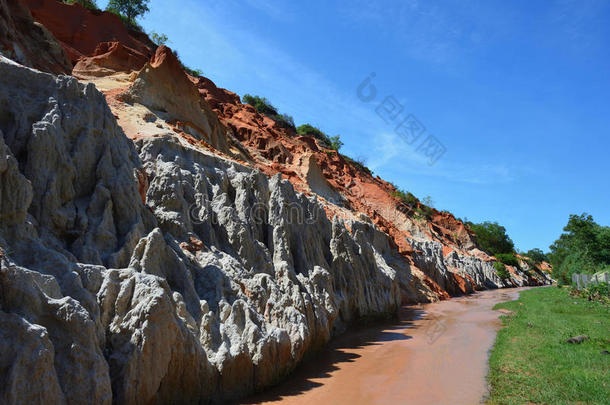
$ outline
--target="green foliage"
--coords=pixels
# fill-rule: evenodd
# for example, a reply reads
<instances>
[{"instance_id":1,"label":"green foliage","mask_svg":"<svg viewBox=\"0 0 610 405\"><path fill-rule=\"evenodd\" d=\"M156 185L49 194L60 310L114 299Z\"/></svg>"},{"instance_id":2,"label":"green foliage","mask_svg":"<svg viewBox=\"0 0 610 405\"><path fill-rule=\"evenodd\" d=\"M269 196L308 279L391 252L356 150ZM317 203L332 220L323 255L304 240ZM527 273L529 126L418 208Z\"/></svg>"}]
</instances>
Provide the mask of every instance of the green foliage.
<instances>
[{"instance_id":1,"label":"green foliage","mask_svg":"<svg viewBox=\"0 0 610 405\"><path fill-rule=\"evenodd\" d=\"M486 252L495 256L502 253L512 253L514 250L514 243L507 234L505 228L496 222L489 222L487 221L479 224L468 223L470 229L475 233L478 246Z\"/></svg>"},{"instance_id":2,"label":"green foliage","mask_svg":"<svg viewBox=\"0 0 610 405\"><path fill-rule=\"evenodd\" d=\"M594 273L601 270L610 265L610 227L602 226L596 223L591 215L585 213L580 215L570 215L568 222L559 238L551 246L548 256L553 267L553 276L561 283L570 284L572 273Z\"/></svg>"},{"instance_id":3,"label":"green foliage","mask_svg":"<svg viewBox=\"0 0 610 405\"><path fill-rule=\"evenodd\" d=\"M273 116L278 115L278 111L266 98L255 95L245 94L242 98L243 102L252 105L260 114L264 114L269 116Z\"/></svg>"},{"instance_id":4,"label":"green foliage","mask_svg":"<svg viewBox=\"0 0 610 405\"><path fill-rule=\"evenodd\" d=\"M280 114L276 108L272 105L270 101L263 97L255 95L245 94L242 98L243 102L252 105L256 109L258 113L266 115L271 118L281 127L289 129L296 130L294 120L292 116L285 114Z\"/></svg>"},{"instance_id":5,"label":"green foliage","mask_svg":"<svg viewBox=\"0 0 610 405\"><path fill-rule=\"evenodd\" d=\"M64 0L63 2L67 4L78 4L84 7L85 8L92 10L96 10L96 11L100 10L98 6L97 5L95 0Z\"/></svg>"},{"instance_id":6,"label":"green foliage","mask_svg":"<svg viewBox=\"0 0 610 405\"><path fill-rule=\"evenodd\" d=\"M275 120L278 125L283 128L295 130L295 125L293 117L287 114L282 114L284 113L273 116L270 117Z\"/></svg>"},{"instance_id":7,"label":"green foliage","mask_svg":"<svg viewBox=\"0 0 610 405\"><path fill-rule=\"evenodd\" d=\"M539 263L537 263L533 260L527 257L524 257L523 260L526 264L527 262L528 267L532 269L535 269ZM523 268L522 270L524 270Z\"/></svg>"},{"instance_id":8,"label":"green foliage","mask_svg":"<svg viewBox=\"0 0 610 405\"><path fill-rule=\"evenodd\" d=\"M433 207L434 206L434 202L431 196L427 195L422 199L422 203L427 206L429 207Z\"/></svg>"},{"instance_id":9,"label":"green foliage","mask_svg":"<svg viewBox=\"0 0 610 405\"><path fill-rule=\"evenodd\" d=\"M545 261L548 262L549 260L547 256L541 249L535 248L523 253L523 256L525 256L529 258L536 264L538 264Z\"/></svg>"},{"instance_id":10,"label":"green foliage","mask_svg":"<svg viewBox=\"0 0 610 405\"><path fill-rule=\"evenodd\" d=\"M185 65L181 62L181 65L184 71L190 75L194 77L198 77L203 75L203 71L200 69L194 69L189 67Z\"/></svg>"},{"instance_id":11,"label":"green foliage","mask_svg":"<svg viewBox=\"0 0 610 405\"><path fill-rule=\"evenodd\" d=\"M322 131L318 128L309 124L304 124L297 127L296 130L297 134L304 136L312 136L324 143L326 147L330 148L330 141L328 135Z\"/></svg>"},{"instance_id":12,"label":"green foliage","mask_svg":"<svg viewBox=\"0 0 610 405\"><path fill-rule=\"evenodd\" d=\"M600 282L599 284L593 285L588 288L590 294L597 294L603 296L609 297L610 299L610 288L608 283L604 282Z\"/></svg>"},{"instance_id":13,"label":"green foliage","mask_svg":"<svg viewBox=\"0 0 610 405\"><path fill-rule=\"evenodd\" d=\"M413 194L409 192L405 192L405 191L395 186L396 191L393 192L392 195L400 200L405 204L413 208L416 207L419 202L419 201Z\"/></svg>"},{"instance_id":14,"label":"green foliage","mask_svg":"<svg viewBox=\"0 0 610 405\"><path fill-rule=\"evenodd\" d=\"M432 215L434 211L431 207L421 202L410 192L406 192L395 185L393 185L397 191L392 192L392 196L398 198L401 202L405 204L414 210L414 215L416 219L429 219ZM430 203L432 203L432 200L429 196L425 198Z\"/></svg>"},{"instance_id":15,"label":"green foliage","mask_svg":"<svg viewBox=\"0 0 610 405\"><path fill-rule=\"evenodd\" d=\"M331 149L338 151L344 145L342 141L340 140L340 136L338 135L328 138L330 139L330 143Z\"/></svg>"},{"instance_id":16,"label":"green foliage","mask_svg":"<svg viewBox=\"0 0 610 405\"><path fill-rule=\"evenodd\" d=\"M565 285L571 284L572 273L584 273L591 274L595 273L598 267L593 262L586 254L585 252L574 251L564 257L562 261L556 265L553 265L553 276L561 283Z\"/></svg>"},{"instance_id":17,"label":"green foliage","mask_svg":"<svg viewBox=\"0 0 610 405\"><path fill-rule=\"evenodd\" d=\"M110 0L106 8L106 10L118 15L128 27L142 31L141 26L137 23L136 19L149 11L148 4L150 0Z\"/></svg>"},{"instance_id":18,"label":"green foliage","mask_svg":"<svg viewBox=\"0 0 610 405\"><path fill-rule=\"evenodd\" d=\"M360 170L364 171L370 175L372 175L372 173L370 169L366 166L366 162L363 158L359 158L353 159L345 155L342 155L343 158L354 166L358 168Z\"/></svg>"},{"instance_id":19,"label":"green foliage","mask_svg":"<svg viewBox=\"0 0 610 405\"><path fill-rule=\"evenodd\" d=\"M340 135L333 136L329 136L318 128L313 126L309 124L303 124L296 128L297 134L305 136L312 136L321 141L322 146L337 151L343 146L343 142L340 139Z\"/></svg>"},{"instance_id":20,"label":"green foliage","mask_svg":"<svg viewBox=\"0 0 610 405\"><path fill-rule=\"evenodd\" d=\"M150 33L150 37L153 42L154 43L158 46L166 45L169 40L168 36L166 34L160 33L155 32L157 31L153 31Z\"/></svg>"},{"instance_id":21,"label":"green foliage","mask_svg":"<svg viewBox=\"0 0 610 405\"><path fill-rule=\"evenodd\" d=\"M503 280L504 280L510 277L510 275L504 263L500 262L493 262L493 266L497 275Z\"/></svg>"},{"instance_id":22,"label":"green foliage","mask_svg":"<svg viewBox=\"0 0 610 405\"><path fill-rule=\"evenodd\" d=\"M415 208L415 215L414 215L416 219L424 220L430 218L433 212L431 208L425 205L419 205L419 206Z\"/></svg>"},{"instance_id":23,"label":"green foliage","mask_svg":"<svg viewBox=\"0 0 610 405\"><path fill-rule=\"evenodd\" d=\"M172 51L178 60L183 70L190 75L196 77L202 76L203 74L202 70L198 69L193 69L187 66L182 62L180 58L177 50Z\"/></svg>"},{"instance_id":24,"label":"green foliage","mask_svg":"<svg viewBox=\"0 0 610 405\"><path fill-rule=\"evenodd\" d=\"M519 261L517 257L512 253L499 253L495 255L495 256L499 261L507 265L513 266L515 267L519 267Z\"/></svg>"},{"instance_id":25,"label":"green foliage","mask_svg":"<svg viewBox=\"0 0 610 405\"><path fill-rule=\"evenodd\" d=\"M110 12L118 16L122 22L128 29L140 32L144 32L143 28L135 21L130 20L124 15L123 15L118 11L114 9L108 7L107 6L106 11Z\"/></svg>"},{"instance_id":26,"label":"green foliage","mask_svg":"<svg viewBox=\"0 0 610 405\"><path fill-rule=\"evenodd\" d=\"M610 291L609 284L605 282L601 282L594 285L589 285L589 287L581 290L573 289L570 294L573 296L579 296L588 300L589 301L598 301L606 304L610 304Z\"/></svg>"},{"instance_id":27,"label":"green foliage","mask_svg":"<svg viewBox=\"0 0 610 405\"><path fill-rule=\"evenodd\" d=\"M499 332L490 356L488 378L491 388L488 404L555 404L559 405L578 404L607 404L610 397L610 385L608 381L608 369L609 355L603 354L603 350L610 350L610 341L608 337L608 320L610 316L610 306L602 303L569 296L567 288L536 288L521 292L518 300L497 305L495 309L501 308L511 311L510 315L502 316L503 329ZM580 344L569 344L565 340L578 335L588 335L590 339Z\"/></svg>"}]
</instances>

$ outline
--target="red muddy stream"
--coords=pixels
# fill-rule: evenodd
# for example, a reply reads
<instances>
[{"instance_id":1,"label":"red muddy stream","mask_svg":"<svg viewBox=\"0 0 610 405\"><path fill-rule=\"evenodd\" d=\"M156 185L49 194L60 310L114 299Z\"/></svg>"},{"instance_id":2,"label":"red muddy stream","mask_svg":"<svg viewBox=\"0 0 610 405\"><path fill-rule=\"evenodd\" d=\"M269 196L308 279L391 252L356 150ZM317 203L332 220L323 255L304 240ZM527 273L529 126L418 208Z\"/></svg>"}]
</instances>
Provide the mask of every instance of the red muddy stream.
<instances>
[{"instance_id":1,"label":"red muddy stream","mask_svg":"<svg viewBox=\"0 0 610 405\"><path fill-rule=\"evenodd\" d=\"M333 340L328 347L297 369L291 377L279 385L259 395L249 398L242 402L246 404L269 404L273 403L292 404L436 404L478 404L483 400L488 390L486 381L488 353L492 346L501 323L499 319L501 312L491 310L495 304L516 299L523 288L484 291L473 295L429 304L402 307L398 320L391 324L380 324L349 332Z\"/></svg>"}]
</instances>

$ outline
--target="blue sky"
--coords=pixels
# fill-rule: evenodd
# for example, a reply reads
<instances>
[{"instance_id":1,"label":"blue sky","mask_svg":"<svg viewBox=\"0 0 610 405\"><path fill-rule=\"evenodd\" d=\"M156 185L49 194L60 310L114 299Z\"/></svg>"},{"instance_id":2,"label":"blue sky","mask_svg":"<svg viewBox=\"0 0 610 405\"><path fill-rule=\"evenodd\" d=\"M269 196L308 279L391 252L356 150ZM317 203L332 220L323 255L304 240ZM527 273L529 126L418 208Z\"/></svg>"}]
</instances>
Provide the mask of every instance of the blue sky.
<instances>
[{"instance_id":1,"label":"blue sky","mask_svg":"<svg viewBox=\"0 0 610 405\"><path fill-rule=\"evenodd\" d=\"M610 2L602 1L406 1L320 1L294 2L270 0L176 1L151 0L150 11L141 21L145 30L166 33L186 65L200 69L218 85L240 94L249 93L265 96L281 111L293 116L297 125L308 122L332 135L340 134L345 145L341 151L349 156L365 158L368 166L377 174L422 198L430 194L436 208L449 210L457 216L477 222L489 219L505 226L519 250L539 247L545 250L557 238L571 213L589 212L601 224L610 225L610 139ZM411 113L446 147L446 153L431 167L425 157L394 132L395 125L389 125L374 110L386 96L393 96L404 108L404 113ZM377 99L365 104L356 95L357 86L373 71ZM97 1L103 8L107 1Z\"/></svg>"}]
</instances>

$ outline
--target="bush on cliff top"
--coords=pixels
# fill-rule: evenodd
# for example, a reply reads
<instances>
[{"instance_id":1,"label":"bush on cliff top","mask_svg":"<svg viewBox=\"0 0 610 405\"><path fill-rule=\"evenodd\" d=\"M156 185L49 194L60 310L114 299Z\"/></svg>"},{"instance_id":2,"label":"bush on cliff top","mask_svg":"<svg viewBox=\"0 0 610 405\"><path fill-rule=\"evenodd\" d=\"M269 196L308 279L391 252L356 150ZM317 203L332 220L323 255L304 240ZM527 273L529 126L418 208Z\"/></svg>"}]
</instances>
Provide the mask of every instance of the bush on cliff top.
<instances>
[{"instance_id":1,"label":"bush on cliff top","mask_svg":"<svg viewBox=\"0 0 610 405\"><path fill-rule=\"evenodd\" d=\"M549 261L548 257L547 256L541 249L535 248L523 253L523 256L525 256L532 260L535 264L538 264L544 261Z\"/></svg>"},{"instance_id":2,"label":"bush on cliff top","mask_svg":"<svg viewBox=\"0 0 610 405\"><path fill-rule=\"evenodd\" d=\"M333 136L329 136L318 128L313 126L309 124L303 124L296 128L297 134L307 136L312 136L321 141L323 147L337 151L343 146L343 142L340 139L340 135Z\"/></svg>"},{"instance_id":3,"label":"bush on cliff top","mask_svg":"<svg viewBox=\"0 0 610 405\"><path fill-rule=\"evenodd\" d=\"M131 22L135 23L136 19L141 16L150 11L148 7L149 0L110 0L107 6L107 10L113 10L123 15Z\"/></svg>"},{"instance_id":4,"label":"bush on cliff top","mask_svg":"<svg viewBox=\"0 0 610 405\"><path fill-rule=\"evenodd\" d=\"M242 98L243 102L252 105L260 114L264 114L269 116L278 115L278 110L273 106L269 100L264 97L262 97L255 95L245 94Z\"/></svg>"},{"instance_id":5,"label":"bush on cliff top","mask_svg":"<svg viewBox=\"0 0 610 405\"><path fill-rule=\"evenodd\" d=\"M157 32L153 30L149 35L153 43L159 47L163 45L166 45L169 41L169 39L167 35L163 33L157 33Z\"/></svg>"},{"instance_id":6,"label":"bush on cliff top","mask_svg":"<svg viewBox=\"0 0 610 405\"><path fill-rule=\"evenodd\" d=\"M419 201L412 193L408 192L406 192L398 187L394 185L395 189L395 190L392 194L392 196L398 198L402 202L407 205L411 207L416 207L419 202Z\"/></svg>"},{"instance_id":7,"label":"bush on cliff top","mask_svg":"<svg viewBox=\"0 0 610 405\"><path fill-rule=\"evenodd\" d=\"M359 158L353 159L345 155L341 155L343 158L358 169L363 171L369 174L369 175L373 175L372 174L371 170L367 167L364 159L363 158Z\"/></svg>"},{"instance_id":8,"label":"bush on cliff top","mask_svg":"<svg viewBox=\"0 0 610 405\"><path fill-rule=\"evenodd\" d=\"M280 114L277 109L273 106L269 100L264 97L262 97L255 95L245 94L242 98L243 102L252 105L256 109L258 113L263 114L271 118L281 127L285 128L289 128L296 131L294 120L292 117L286 114Z\"/></svg>"},{"instance_id":9,"label":"bush on cliff top","mask_svg":"<svg viewBox=\"0 0 610 405\"><path fill-rule=\"evenodd\" d=\"M137 23L136 19L149 11L148 4L150 0L110 0L106 8L106 11L113 13L120 17L124 24L129 28L138 31L143 32L142 27Z\"/></svg>"},{"instance_id":10,"label":"bush on cliff top","mask_svg":"<svg viewBox=\"0 0 610 405\"><path fill-rule=\"evenodd\" d=\"M508 265L516 267L520 267L518 258L512 253L500 253L495 255L495 256L498 260L506 265Z\"/></svg>"},{"instance_id":11,"label":"bush on cliff top","mask_svg":"<svg viewBox=\"0 0 610 405\"><path fill-rule=\"evenodd\" d=\"M174 55L175 55L179 62L183 70L190 75L196 77L202 76L204 72L200 69L195 69L191 68L184 64L180 58L177 50L173 50ZM156 34L154 30L152 35Z\"/></svg>"},{"instance_id":12,"label":"bush on cliff top","mask_svg":"<svg viewBox=\"0 0 610 405\"><path fill-rule=\"evenodd\" d=\"M432 199L429 195L424 198L425 203L422 202L410 192L406 192L393 184L395 191L391 193L393 197L398 198L402 202L414 210L415 216L418 219L430 219L433 213L433 208L428 205L432 205Z\"/></svg>"},{"instance_id":13,"label":"bush on cliff top","mask_svg":"<svg viewBox=\"0 0 610 405\"><path fill-rule=\"evenodd\" d=\"M512 254L514 251L514 243L507 234L505 228L496 222L491 222L487 221L482 223L477 224L470 222L468 224L469 228L475 233L478 247L489 254L496 256L503 253Z\"/></svg>"}]
</instances>

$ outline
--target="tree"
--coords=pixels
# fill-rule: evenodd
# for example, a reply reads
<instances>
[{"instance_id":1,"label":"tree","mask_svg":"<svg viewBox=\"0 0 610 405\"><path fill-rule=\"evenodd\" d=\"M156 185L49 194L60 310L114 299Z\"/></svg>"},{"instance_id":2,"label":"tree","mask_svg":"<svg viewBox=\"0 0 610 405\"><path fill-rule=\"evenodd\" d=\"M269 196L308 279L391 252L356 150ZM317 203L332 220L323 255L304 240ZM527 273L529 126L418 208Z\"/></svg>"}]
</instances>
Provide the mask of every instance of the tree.
<instances>
[{"instance_id":1,"label":"tree","mask_svg":"<svg viewBox=\"0 0 610 405\"><path fill-rule=\"evenodd\" d=\"M344 145L342 141L340 140L340 136L338 135L330 137L329 136L331 150L332 149L336 151L340 151L338 150Z\"/></svg>"},{"instance_id":2,"label":"tree","mask_svg":"<svg viewBox=\"0 0 610 405\"><path fill-rule=\"evenodd\" d=\"M151 40L158 46L166 45L167 41L169 40L167 35L162 33L157 33L156 31L152 31L150 35ZM176 55L177 57L177 52Z\"/></svg>"},{"instance_id":3,"label":"tree","mask_svg":"<svg viewBox=\"0 0 610 405\"><path fill-rule=\"evenodd\" d=\"M514 243L507 234L505 228L496 222L489 222L487 221L479 224L470 223L468 224L471 230L475 233L478 246L483 250L490 254L494 255L504 253L514 253Z\"/></svg>"},{"instance_id":4,"label":"tree","mask_svg":"<svg viewBox=\"0 0 610 405\"><path fill-rule=\"evenodd\" d=\"M113 12L118 13L125 16L131 24L136 24L136 18L148 12L149 10L148 6L149 0L110 0L107 6L107 10Z\"/></svg>"},{"instance_id":5,"label":"tree","mask_svg":"<svg viewBox=\"0 0 610 405\"><path fill-rule=\"evenodd\" d=\"M562 282L567 283L571 282L571 274L576 273L593 273L606 269L610 264L610 227L602 226L596 223L591 215L584 213L580 215L570 215L568 222L559 238L549 247L551 251L548 256L553 267L553 275Z\"/></svg>"},{"instance_id":6,"label":"tree","mask_svg":"<svg viewBox=\"0 0 610 405\"><path fill-rule=\"evenodd\" d=\"M303 124L296 128L297 134L302 135L308 136L312 136L321 141L322 146L337 151L343 146L343 142L340 140L340 136L338 135L331 137L329 136L318 128L309 124ZM364 167L364 162L360 164Z\"/></svg>"},{"instance_id":7,"label":"tree","mask_svg":"<svg viewBox=\"0 0 610 405\"><path fill-rule=\"evenodd\" d=\"M538 248L535 248L523 253L523 256L530 258L535 264L538 264L544 261L549 261L548 257L547 256L542 250Z\"/></svg>"},{"instance_id":8,"label":"tree","mask_svg":"<svg viewBox=\"0 0 610 405\"><path fill-rule=\"evenodd\" d=\"M252 105L256 109L258 113L263 114L274 120L280 127L289 129L296 130L293 117L289 115L285 114L280 114L277 109L277 108L272 105L271 102L264 97L262 97L255 95L245 94L242 98L243 102Z\"/></svg>"},{"instance_id":9,"label":"tree","mask_svg":"<svg viewBox=\"0 0 610 405\"><path fill-rule=\"evenodd\" d=\"M431 196L427 195L422 199L422 203L427 206L429 207L433 207L434 206L434 202Z\"/></svg>"},{"instance_id":10,"label":"tree","mask_svg":"<svg viewBox=\"0 0 610 405\"><path fill-rule=\"evenodd\" d=\"M274 116L278 115L278 111L271 103L271 102L264 97L262 97L255 95L245 94L242 98L244 102L253 106L259 113L264 114L270 116Z\"/></svg>"}]
</instances>

